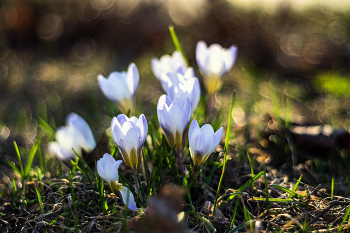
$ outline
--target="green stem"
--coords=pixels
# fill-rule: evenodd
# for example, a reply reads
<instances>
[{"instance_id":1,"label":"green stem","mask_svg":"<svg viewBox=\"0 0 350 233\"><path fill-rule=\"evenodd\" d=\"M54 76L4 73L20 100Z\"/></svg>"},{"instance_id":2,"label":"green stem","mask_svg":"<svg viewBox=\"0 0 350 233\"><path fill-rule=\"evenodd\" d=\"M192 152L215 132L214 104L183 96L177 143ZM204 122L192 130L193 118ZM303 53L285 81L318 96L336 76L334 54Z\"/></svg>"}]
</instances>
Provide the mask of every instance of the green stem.
<instances>
[{"instance_id":1,"label":"green stem","mask_svg":"<svg viewBox=\"0 0 350 233\"><path fill-rule=\"evenodd\" d=\"M218 198L221 185L225 170L227 158L228 149L229 145L229 136L231 131L232 119L232 113L235 100L235 90L233 93L232 99L229 116L228 117L228 123L226 135L225 144L225 148L223 164L222 172L218 186L218 187L214 204L214 208L213 211L212 216L215 216L215 212Z\"/></svg>"}]
</instances>

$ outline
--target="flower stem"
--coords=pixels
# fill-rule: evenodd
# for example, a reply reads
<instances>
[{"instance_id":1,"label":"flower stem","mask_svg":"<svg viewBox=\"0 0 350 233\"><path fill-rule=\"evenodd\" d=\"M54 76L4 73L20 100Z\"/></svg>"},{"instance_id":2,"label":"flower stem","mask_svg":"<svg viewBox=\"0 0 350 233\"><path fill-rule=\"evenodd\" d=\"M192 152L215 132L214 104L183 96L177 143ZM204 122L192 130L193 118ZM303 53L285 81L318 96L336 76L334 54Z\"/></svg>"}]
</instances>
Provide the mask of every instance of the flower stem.
<instances>
[{"instance_id":1,"label":"flower stem","mask_svg":"<svg viewBox=\"0 0 350 233\"><path fill-rule=\"evenodd\" d=\"M136 190L137 188L137 194L140 190L140 186L137 178L136 169L133 169L133 174L135 182Z\"/></svg>"},{"instance_id":2,"label":"flower stem","mask_svg":"<svg viewBox=\"0 0 350 233\"><path fill-rule=\"evenodd\" d=\"M191 183L191 182L195 176L198 169L198 166L194 166L194 167L191 174L189 178L189 181L187 182Z\"/></svg>"},{"instance_id":3,"label":"flower stem","mask_svg":"<svg viewBox=\"0 0 350 233\"><path fill-rule=\"evenodd\" d=\"M183 174L185 174L185 173L182 162L181 155L182 154L181 151L183 150L179 149L177 150L176 151L176 156L178 160L178 163L180 167Z\"/></svg>"},{"instance_id":4,"label":"flower stem","mask_svg":"<svg viewBox=\"0 0 350 233\"><path fill-rule=\"evenodd\" d=\"M207 106L207 110L206 123L210 123L210 117L212 114L212 110L214 103L215 99L215 95L213 94L212 93L209 97L209 101Z\"/></svg>"},{"instance_id":5,"label":"flower stem","mask_svg":"<svg viewBox=\"0 0 350 233\"><path fill-rule=\"evenodd\" d=\"M223 178L225 170L227 158L227 155L229 147L229 141L231 129L232 121L232 114L233 108L235 101L235 91L234 91L232 96L232 100L230 108L230 110L228 118L228 123L226 135L225 144L225 150L224 155L222 172L220 178L216 194L216 199L215 197L214 205L213 209L212 216L215 216L215 212L217 204L218 197L220 192L221 185Z\"/></svg>"}]
</instances>

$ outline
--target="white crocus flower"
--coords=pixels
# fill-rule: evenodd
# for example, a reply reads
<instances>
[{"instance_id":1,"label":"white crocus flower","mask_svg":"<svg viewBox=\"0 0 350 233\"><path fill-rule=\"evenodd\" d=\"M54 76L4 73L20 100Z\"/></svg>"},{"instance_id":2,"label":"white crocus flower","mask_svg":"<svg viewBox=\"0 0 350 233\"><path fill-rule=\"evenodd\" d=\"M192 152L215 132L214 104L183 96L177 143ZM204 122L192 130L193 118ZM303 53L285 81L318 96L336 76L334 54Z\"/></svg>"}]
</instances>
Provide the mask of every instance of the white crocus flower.
<instances>
[{"instance_id":1,"label":"white crocus flower","mask_svg":"<svg viewBox=\"0 0 350 233\"><path fill-rule=\"evenodd\" d=\"M237 53L237 47L233 46L227 49L223 48L218 44L213 44L208 47L204 41L198 41L196 48L196 60L200 71L203 77L204 85L209 95L213 94L221 88L222 84L221 76L227 72L231 69L236 59Z\"/></svg>"},{"instance_id":2,"label":"white crocus flower","mask_svg":"<svg viewBox=\"0 0 350 233\"><path fill-rule=\"evenodd\" d=\"M200 95L200 86L198 78L194 77L190 73L186 73L186 75L183 75L179 73L173 74L168 73L167 75L169 82L168 80L167 86L168 84L167 92L168 96L173 100L177 99L177 98L181 100L184 105L186 99L187 97L190 101L191 105L191 113L193 113L197 106L199 101Z\"/></svg>"},{"instance_id":3,"label":"white crocus flower","mask_svg":"<svg viewBox=\"0 0 350 233\"><path fill-rule=\"evenodd\" d=\"M175 50L172 56L168 55L163 55L160 59L154 58L151 60L152 70L155 76L158 80L161 80L161 76L162 74L173 73L179 73L177 72L184 74L187 68L184 60L179 51Z\"/></svg>"},{"instance_id":4,"label":"white crocus flower","mask_svg":"<svg viewBox=\"0 0 350 233\"><path fill-rule=\"evenodd\" d=\"M111 72L107 79L103 75L99 75L98 78L99 85L102 91L107 98L117 103L120 109L124 113L128 113L129 109L132 116L134 113L134 108L133 97L135 93L139 83L139 73L137 68L135 64L131 63L128 68L127 72Z\"/></svg>"},{"instance_id":5,"label":"white crocus flower","mask_svg":"<svg viewBox=\"0 0 350 233\"><path fill-rule=\"evenodd\" d=\"M120 165L123 161L121 160L116 161L110 154L106 153L103 157L97 161L97 169L98 173L102 179L104 179L109 185L111 189L115 192L119 191L122 197L123 201L127 205L129 209L134 210L136 210L136 204L133 195L129 189L119 183L119 176L118 169Z\"/></svg>"},{"instance_id":6,"label":"white crocus flower","mask_svg":"<svg viewBox=\"0 0 350 233\"><path fill-rule=\"evenodd\" d=\"M191 107L190 102L188 97L184 102L176 97L173 102L167 95L163 95L158 99L157 110L157 114L159 123L165 135L170 147L174 148L174 146L177 150L181 148L182 144L184 130L185 130L190 120L191 114Z\"/></svg>"},{"instance_id":7,"label":"white crocus flower","mask_svg":"<svg viewBox=\"0 0 350 233\"><path fill-rule=\"evenodd\" d=\"M114 141L117 145L122 155L124 161L128 166L134 170L138 167L138 160L141 155L141 149L145 141L147 135L148 129L147 120L143 114L140 115L139 119L133 116L129 119L126 115L121 114L116 117L114 117L111 123L111 128L112 136Z\"/></svg>"},{"instance_id":8,"label":"white crocus flower","mask_svg":"<svg viewBox=\"0 0 350 233\"><path fill-rule=\"evenodd\" d=\"M96 146L96 143L91 130L89 126L85 120L81 117L75 113L69 113L66 119L67 126L63 127L59 127L56 133L56 142L51 142L49 145L49 149L61 160L75 159L76 157L75 153L73 152L72 147L81 157L82 153L82 149L87 152L91 152Z\"/></svg>"},{"instance_id":9,"label":"white crocus flower","mask_svg":"<svg viewBox=\"0 0 350 233\"><path fill-rule=\"evenodd\" d=\"M200 128L196 120L193 120L190 126L188 134L189 143L190 151L193 163L195 167L199 167L206 161L209 156L219 144L222 138L223 134L223 129L222 127L214 133L214 131L211 125L207 124L204 125Z\"/></svg>"}]
</instances>

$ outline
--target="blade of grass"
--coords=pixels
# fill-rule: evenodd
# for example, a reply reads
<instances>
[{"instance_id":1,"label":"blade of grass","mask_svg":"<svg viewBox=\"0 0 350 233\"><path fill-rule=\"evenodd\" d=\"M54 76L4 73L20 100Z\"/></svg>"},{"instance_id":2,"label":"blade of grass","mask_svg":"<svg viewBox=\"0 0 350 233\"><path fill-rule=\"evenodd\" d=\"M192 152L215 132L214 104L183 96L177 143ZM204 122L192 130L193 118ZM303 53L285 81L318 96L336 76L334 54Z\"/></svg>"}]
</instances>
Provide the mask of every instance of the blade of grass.
<instances>
[{"instance_id":1,"label":"blade of grass","mask_svg":"<svg viewBox=\"0 0 350 233\"><path fill-rule=\"evenodd\" d=\"M299 197L300 198L304 197L303 196L298 194L294 191L288 189L282 186L277 185L275 184L271 184L271 186L280 190L289 194L290 196L290 198L288 199L290 199L295 196Z\"/></svg>"},{"instance_id":2,"label":"blade of grass","mask_svg":"<svg viewBox=\"0 0 350 233\"><path fill-rule=\"evenodd\" d=\"M237 232L243 228L244 228L245 224L243 223L241 224L229 232L229 233L233 233Z\"/></svg>"},{"instance_id":3,"label":"blade of grass","mask_svg":"<svg viewBox=\"0 0 350 233\"><path fill-rule=\"evenodd\" d=\"M14 143L14 145L18 159L20 167L20 173L19 173L20 175L24 176L24 172L22 162L21 157L16 141L12 142ZM21 177L23 178L25 177Z\"/></svg>"},{"instance_id":4,"label":"blade of grass","mask_svg":"<svg viewBox=\"0 0 350 233\"><path fill-rule=\"evenodd\" d=\"M234 222L237 211L238 206L239 202L239 199L237 199L235 204L234 211L233 215L231 219L229 229L231 229L233 225L233 221Z\"/></svg>"},{"instance_id":5,"label":"blade of grass","mask_svg":"<svg viewBox=\"0 0 350 233\"><path fill-rule=\"evenodd\" d=\"M7 164L15 171L21 176L22 179L23 177L23 175L19 169L13 164L8 160L6 160Z\"/></svg>"},{"instance_id":6,"label":"blade of grass","mask_svg":"<svg viewBox=\"0 0 350 233\"><path fill-rule=\"evenodd\" d=\"M251 176L254 177L254 172L251 160L250 156L248 151L247 150L247 155L250 166L251 172ZM252 190L254 187L254 183L252 183Z\"/></svg>"},{"instance_id":7,"label":"blade of grass","mask_svg":"<svg viewBox=\"0 0 350 233\"><path fill-rule=\"evenodd\" d=\"M236 194L242 192L251 185L251 183L256 181L256 180L260 178L260 176L264 174L264 171L262 171L260 172L252 178L249 180L238 189L237 189L235 194L233 194L227 198L225 202L222 203L219 207L219 209L223 208L226 204L239 194Z\"/></svg>"},{"instance_id":8,"label":"blade of grass","mask_svg":"<svg viewBox=\"0 0 350 233\"><path fill-rule=\"evenodd\" d=\"M264 174L265 188L266 196L267 210L269 210L270 206L268 201L269 197L268 186L266 172L266 164L264 164Z\"/></svg>"},{"instance_id":9,"label":"blade of grass","mask_svg":"<svg viewBox=\"0 0 350 233\"><path fill-rule=\"evenodd\" d=\"M27 179L29 178L29 174L34 158L37 151L41 142L41 139L38 139L35 143L32 149L31 150L28 158L27 163L25 167L24 174L25 178Z\"/></svg>"},{"instance_id":10,"label":"blade of grass","mask_svg":"<svg viewBox=\"0 0 350 233\"><path fill-rule=\"evenodd\" d=\"M215 216L215 212L217 203L217 201L219 194L223 177L225 170L226 164L226 160L229 147L229 136L231 131L232 119L232 113L235 100L235 91L233 91L232 100L230 108L230 110L228 118L228 123L226 135L225 145L225 149L223 162L223 166L221 176L219 182L215 200L214 203L213 211L212 216Z\"/></svg>"},{"instance_id":11,"label":"blade of grass","mask_svg":"<svg viewBox=\"0 0 350 233\"><path fill-rule=\"evenodd\" d=\"M14 177L13 179L12 177L13 189L14 201L16 206L18 206L18 198L17 187L15 181Z\"/></svg>"},{"instance_id":12,"label":"blade of grass","mask_svg":"<svg viewBox=\"0 0 350 233\"><path fill-rule=\"evenodd\" d=\"M334 196L334 177L332 177L331 186L331 199L333 202Z\"/></svg>"},{"instance_id":13,"label":"blade of grass","mask_svg":"<svg viewBox=\"0 0 350 233\"><path fill-rule=\"evenodd\" d=\"M39 125L41 125L47 132L48 133L50 134L48 135L55 135L55 132L47 122L40 117L38 117L38 121Z\"/></svg>"},{"instance_id":14,"label":"blade of grass","mask_svg":"<svg viewBox=\"0 0 350 233\"><path fill-rule=\"evenodd\" d=\"M189 66L189 63L187 57L186 57L179 41L173 26L169 26L169 30L174 44L177 51L178 50L180 52L184 60L187 67Z\"/></svg>"},{"instance_id":15,"label":"blade of grass","mask_svg":"<svg viewBox=\"0 0 350 233\"><path fill-rule=\"evenodd\" d=\"M38 190L36 186L35 187L35 188L38 199L40 207L41 214L44 214L44 209L43 204L40 193Z\"/></svg>"},{"instance_id":16,"label":"blade of grass","mask_svg":"<svg viewBox=\"0 0 350 233\"><path fill-rule=\"evenodd\" d=\"M267 201L266 198L263 198L253 197L254 200L257 201L277 202L282 203L280 202L285 203L298 203L298 204L301 202L292 200L287 199L275 198L269 198Z\"/></svg>"}]
</instances>

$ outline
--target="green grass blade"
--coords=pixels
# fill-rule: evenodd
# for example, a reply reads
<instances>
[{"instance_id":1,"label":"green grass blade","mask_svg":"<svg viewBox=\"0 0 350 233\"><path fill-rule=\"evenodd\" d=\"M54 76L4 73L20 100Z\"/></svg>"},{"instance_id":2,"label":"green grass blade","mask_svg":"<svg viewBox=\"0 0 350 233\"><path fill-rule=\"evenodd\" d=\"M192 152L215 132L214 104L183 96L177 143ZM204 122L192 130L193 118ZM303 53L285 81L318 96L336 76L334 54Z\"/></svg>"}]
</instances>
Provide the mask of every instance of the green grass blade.
<instances>
[{"instance_id":1,"label":"green grass blade","mask_svg":"<svg viewBox=\"0 0 350 233\"><path fill-rule=\"evenodd\" d=\"M38 117L38 121L39 125L41 125L50 136L56 135L55 134L55 132L47 122L40 117Z\"/></svg>"},{"instance_id":2,"label":"green grass blade","mask_svg":"<svg viewBox=\"0 0 350 233\"><path fill-rule=\"evenodd\" d=\"M334 177L332 177L331 186L331 199L333 202L334 196Z\"/></svg>"},{"instance_id":3,"label":"green grass blade","mask_svg":"<svg viewBox=\"0 0 350 233\"><path fill-rule=\"evenodd\" d=\"M250 167L251 171L251 176L254 177L254 172L251 159L248 151L247 150L247 155ZM254 188L254 183L252 183L252 188Z\"/></svg>"},{"instance_id":4,"label":"green grass blade","mask_svg":"<svg viewBox=\"0 0 350 233\"><path fill-rule=\"evenodd\" d=\"M288 189L282 186L277 185L275 184L271 184L271 186L280 190L284 192L289 194L290 196L289 200L292 196L293 197L296 196L300 198L304 197L303 196L296 193L295 191L291 190Z\"/></svg>"},{"instance_id":5,"label":"green grass blade","mask_svg":"<svg viewBox=\"0 0 350 233\"><path fill-rule=\"evenodd\" d=\"M14 140L13 144L14 142L14 145L18 159L20 167L20 172L18 172L23 178L24 174L22 162L20 153L16 142Z\"/></svg>"},{"instance_id":6,"label":"green grass blade","mask_svg":"<svg viewBox=\"0 0 350 233\"><path fill-rule=\"evenodd\" d=\"M38 149L41 142L41 139L38 139L36 143L34 145L30 152L27 163L25 167L24 174L24 176L28 179L29 174L30 170L31 167L36 153Z\"/></svg>"},{"instance_id":7,"label":"green grass blade","mask_svg":"<svg viewBox=\"0 0 350 233\"><path fill-rule=\"evenodd\" d=\"M264 174L264 171L263 171L259 172L259 173L249 180L238 189L237 189L235 194L233 194L227 198L225 202L224 202L219 206L220 210L222 208L230 201L238 195L239 195L238 193L242 192L251 185L251 183L255 182L256 180L260 178L260 176Z\"/></svg>"},{"instance_id":8,"label":"green grass blade","mask_svg":"<svg viewBox=\"0 0 350 233\"><path fill-rule=\"evenodd\" d=\"M243 228L244 228L245 224L243 223L241 224L229 232L229 233L233 233L237 232Z\"/></svg>"},{"instance_id":9,"label":"green grass blade","mask_svg":"<svg viewBox=\"0 0 350 233\"><path fill-rule=\"evenodd\" d=\"M15 181L15 180L16 179L12 178L13 187L13 191L14 197L15 205L18 206L18 200L17 187Z\"/></svg>"},{"instance_id":10,"label":"green grass blade","mask_svg":"<svg viewBox=\"0 0 350 233\"><path fill-rule=\"evenodd\" d=\"M19 169L13 164L8 160L6 161L9 166L21 176L22 179L23 177L23 175Z\"/></svg>"},{"instance_id":11,"label":"green grass blade","mask_svg":"<svg viewBox=\"0 0 350 233\"><path fill-rule=\"evenodd\" d=\"M236 199L235 207L234 208L234 212L232 217L230 223L229 229L231 229L233 225L233 221L234 222L237 211L238 206L239 202L239 199Z\"/></svg>"},{"instance_id":12,"label":"green grass blade","mask_svg":"<svg viewBox=\"0 0 350 233\"><path fill-rule=\"evenodd\" d=\"M350 214L350 205L349 205L343 219L341 224L339 228L338 227L338 232L341 232L343 224L345 223Z\"/></svg>"},{"instance_id":13,"label":"green grass blade","mask_svg":"<svg viewBox=\"0 0 350 233\"><path fill-rule=\"evenodd\" d=\"M212 216L215 216L215 212L217 203L217 201L219 194L223 177L225 171L227 155L229 147L229 139L231 130L232 120L232 114L233 108L235 101L235 91L233 91L232 100L230 108L230 110L228 118L228 123L226 135L225 145L225 149L223 162L223 166L221 175L217 190L216 197L214 203L213 211Z\"/></svg>"},{"instance_id":14,"label":"green grass blade","mask_svg":"<svg viewBox=\"0 0 350 233\"><path fill-rule=\"evenodd\" d=\"M41 214L44 214L44 208L40 193L38 190L36 186L35 187L36 192L38 199L39 203L41 212Z\"/></svg>"},{"instance_id":15,"label":"green grass blade","mask_svg":"<svg viewBox=\"0 0 350 233\"><path fill-rule=\"evenodd\" d=\"M180 52L184 60L187 67L189 66L189 63L187 57L186 57L179 41L173 26L169 26L169 30L174 44L177 51L178 50Z\"/></svg>"},{"instance_id":16,"label":"green grass blade","mask_svg":"<svg viewBox=\"0 0 350 233\"><path fill-rule=\"evenodd\" d=\"M197 216L199 217L199 219L202 223L209 233L216 233L217 231L213 224L209 221L211 220L209 220L203 216L199 216L201 215Z\"/></svg>"},{"instance_id":17,"label":"green grass blade","mask_svg":"<svg viewBox=\"0 0 350 233\"><path fill-rule=\"evenodd\" d=\"M256 201L263 201L267 202L265 201L272 202L287 203L298 203L298 204L301 202L287 199L273 198L268 198L266 201L266 198L262 198L254 197L252 198Z\"/></svg>"},{"instance_id":18,"label":"green grass blade","mask_svg":"<svg viewBox=\"0 0 350 233\"><path fill-rule=\"evenodd\" d=\"M264 164L264 173L265 189L266 196L267 208L266 206L267 210L269 210L270 206L268 200L269 198L268 185L266 173L266 164Z\"/></svg>"}]
</instances>

